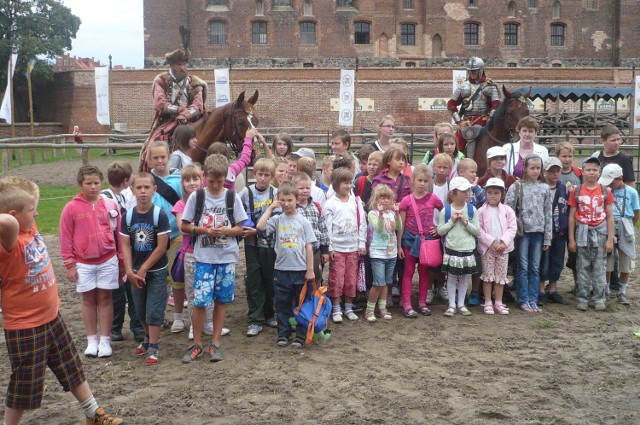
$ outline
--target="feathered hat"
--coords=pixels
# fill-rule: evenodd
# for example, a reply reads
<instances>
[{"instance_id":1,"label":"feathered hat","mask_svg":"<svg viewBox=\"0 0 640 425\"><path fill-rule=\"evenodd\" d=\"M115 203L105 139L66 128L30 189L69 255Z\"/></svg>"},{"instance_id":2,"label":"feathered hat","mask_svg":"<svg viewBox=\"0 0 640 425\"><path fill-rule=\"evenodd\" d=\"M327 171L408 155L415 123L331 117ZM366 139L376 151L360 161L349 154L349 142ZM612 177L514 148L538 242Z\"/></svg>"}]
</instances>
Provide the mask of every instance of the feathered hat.
<instances>
[{"instance_id":1,"label":"feathered hat","mask_svg":"<svg viewBox=\"0 0 640 425\"><path fill-rule=\"evenodd\" d=\"M167 63L171 65L178 62L188 62L190 58L189 41L190 43L190 31L181 25L179 29L180 34L182 41L183 46L169 53L165 54L165 58Z\"/></svg>"}]
</instances>

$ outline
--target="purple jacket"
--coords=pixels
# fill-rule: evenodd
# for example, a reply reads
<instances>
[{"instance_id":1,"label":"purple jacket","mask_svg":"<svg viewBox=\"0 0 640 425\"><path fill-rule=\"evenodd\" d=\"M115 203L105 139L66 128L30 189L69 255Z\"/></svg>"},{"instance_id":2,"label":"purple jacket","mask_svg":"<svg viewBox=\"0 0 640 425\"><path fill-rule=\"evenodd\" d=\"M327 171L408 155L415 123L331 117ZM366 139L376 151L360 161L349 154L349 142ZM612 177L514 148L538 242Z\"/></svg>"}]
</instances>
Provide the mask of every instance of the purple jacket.
<instances>
[{"instance_id":1,"label":"purple jacket","mask_svg":"<svg viewBox=\"0 0 640 425\"><path fill-rule=\"evenodd\" d=\"M395 180L389 177L386 171L385 171L375 176L372 182L372 190L379 184L385 184L391 188L395 192L396 196L395 202L398 203L405 197L409 195L411 192L410 186L411 182L411 178L407 176L402 174L398 176ZM400 189L399 186L402 180L402 186Z\"/></svg>"}]
</instances>

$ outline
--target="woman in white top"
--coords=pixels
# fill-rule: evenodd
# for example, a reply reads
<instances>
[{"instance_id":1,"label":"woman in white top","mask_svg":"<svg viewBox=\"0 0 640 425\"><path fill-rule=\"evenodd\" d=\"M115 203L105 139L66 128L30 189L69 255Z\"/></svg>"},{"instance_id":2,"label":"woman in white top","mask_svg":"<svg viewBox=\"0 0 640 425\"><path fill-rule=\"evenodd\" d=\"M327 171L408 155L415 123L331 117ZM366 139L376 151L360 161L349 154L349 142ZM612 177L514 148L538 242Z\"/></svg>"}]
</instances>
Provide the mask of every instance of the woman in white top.
<instances>
[{"instance_id":1,"label":"woman in white top","mask_svg":"<svg viewBox=\"0 0 640 425\"><path fill-rule=\"evenodd\" d=\"M379 139L371 144L375 149L384 153L389 147L390 141L393 137L395 133L395 121L392 115L385 115L380 122L378 130L379 135Z\"/></svg>"},{"instance_id":2,"label":"woman in white top","mask_svg":"<svg viewBox=\"0 0 640 425\"><path fill-rule=\"evenodd\" d=\"M541 157L544 163L548 160L549 156L547 148L534 142L539 130L539 123L533 118L528 116L522 118L518 123L516 129L519 135L519 141L514 143L505 145L506 157L506 164L504 170L510 174L517 178L522 178L524 160L528 155L535 154Z\"/></svg>"}]
</instances>

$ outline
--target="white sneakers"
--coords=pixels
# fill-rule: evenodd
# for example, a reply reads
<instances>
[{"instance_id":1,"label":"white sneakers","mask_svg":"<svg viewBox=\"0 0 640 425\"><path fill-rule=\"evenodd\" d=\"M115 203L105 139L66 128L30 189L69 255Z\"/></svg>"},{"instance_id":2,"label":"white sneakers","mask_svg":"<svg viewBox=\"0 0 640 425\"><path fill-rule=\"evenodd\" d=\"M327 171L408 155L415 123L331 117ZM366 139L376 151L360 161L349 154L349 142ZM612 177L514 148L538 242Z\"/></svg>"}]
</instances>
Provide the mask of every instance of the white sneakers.
<instances>
[{"instance_id":1,"label":"white sneakers","mask_svg":"<svg viewBox=\"0 0 640 425\"><path fill-rule=\"evenodd\" d=\"M98 347L99 345L97 336L91 336L93 337L88 337L88 342L87 347L84 353L86 357L88 357L92 358L97 357L98 353Z\"/></svg>"},{"instance_id":2,"label":"white sneakers","mask_svg":"<svg viewBox=\"0 0 640 425\"><path fill-rule=\"evenodd\" d=\"M99 358L103 358L110 357L112 354L112 349L110 343L110 339L106 339L102 336L98 346L98 356Z\"/></svg>"},{"instance_id":3,"label":"white sneakers","mask_svg":"<svg viewBox=\"0 0 640 425\"><path fill-rule=\"evenodd\" d=\"M185 328L185 324L183 320L178 318L175 318L172 325L171 329L171 333L178 333L182 332Z\"/></svg>"},{"instance_id":4,"label":"white sneakers","mask_svg":"<svg viewBox=\"0 0 640 425\"><path fill-rule=\"evenodd\" d=\"M100 341L98 342L98 336L91 336L87 338L88 342L87 347L84 353L86 357L93 358L97 357L102 358L110 357L112 354L112 350L109 337L100 337Z\"/></svg>"}]
</instances>

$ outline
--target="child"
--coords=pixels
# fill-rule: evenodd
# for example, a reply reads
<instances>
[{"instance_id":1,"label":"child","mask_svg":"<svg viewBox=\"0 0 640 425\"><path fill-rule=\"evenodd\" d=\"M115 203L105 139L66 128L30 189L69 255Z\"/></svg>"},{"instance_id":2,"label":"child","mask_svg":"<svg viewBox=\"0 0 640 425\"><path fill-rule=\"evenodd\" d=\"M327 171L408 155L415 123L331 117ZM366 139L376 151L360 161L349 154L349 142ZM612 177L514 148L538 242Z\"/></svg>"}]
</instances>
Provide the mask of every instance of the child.
<instances>
[{"instance_id":1,"label":"child","mask_svg":"<svg viewBox=\"0 0 640 425\"><path fill-rule=\"evenodd\" d=\"M367 169L368 159L371 153L377 151L370 145L364 145L358 150L356 155L358 160L361 171L357 176L356 174L356 180L361 176L366 176L368 172Z\"/></svg>"},{"instance_id":2,"label":"child","mask_svg":"<svg viewBox=\"0 0 640 425\"><path fill-rule=\"evenodd\" d=\"M192 163L192 159L187 152L191 149L195 149L197 144L196 132L193 126L189 125L180 125L175 128L172 136L173 140L173 146L174 150L169 160L168 168L171 170L180 170L184 167Z\"/></svg>"},{"instance_id":3,"label":"child","mask_svg":"<svg viewBox=\"0 0 640 425\"><path fill-rule=\"evenodd\" d=\"M407 160L403 172L408 178L412 176L413 167L411 163L411 160L409 152L409 147L407 143L404 139L400 138L393 138L390 142L390 147L397 147L401 149L405 154L407 156Z\"/></svg>"},{"instance_id":4,"label":"child","mask_svg":"<svg viewBox=\"0 0 640 425\"><path fill-rule=\"evenodd\" d=\"M393 190L396 195L393 203L399 204L404 198L410 194L410 179L403 173L407 160L407 156L402 150L397 147L391 147L383 154L382 164L382 168L386 170L382 172L375 177L372 182L372 188L374 188L379 184L386 184Z\"/></svg>"},{"instance_id":5,"label":"child","mask_svg":"<svg viewBox=\"0 0 640 425\"><path fill-rule=\"evenodd\" d=\"M276 136L272 146L273 155L277 158L286 158L293 150L293 141L290 135L284 132L279 132Z\"/></svg>"},{"instance_id":6,"label":"child","mask_svg":"<svg viewBox=\"0 0 640 425\"><path fill-rule=\"evenodd\" d=\"M623 141L622 139L620 130L616 127L610 124L603 126L600 136L601 143L603 144L603 150L596 152L593 156L597 157L602 167L612 163L618 164L623 170L623 179L624 183L633 188L636 189L635 179L635 175L633 167L632 158L620 152L619 148Z\"/></svg>"},{"instance_id":7,"label":"child","mask_svg":"<svg viewBox=\"0 0 640 425\"><path fill-rule=\"evenodd\" d=\"M416 266L418 266L419 280L419 294L418 303L421 314L428 316L432 314L427 305L426 299L429 287L429 280L428 269L426 265L419 264L420 242L423 237L437 237L437 232L434 225L434 210L440 211L443 207L443 202L431 192L432 180L432 170L426 165L421 163L414 169L412 177L412 194L404 198L399 205L401 225L403 231L402 235L401 252L399 257L404 259L404 273L402 283L402 306L404 310L404 317L413 318L418 316L411 306L411 297L412 281Z\"/></svg>"},{"instance_id":8,"label":"child","mask_svg":"<svg viewBox=\"0 0 640 425\"><path fill-rule=\"evenodd\" d=\"M333 155L328 155L323 158L322 167L322 172L320 178L317 183L317 184L326 194L331 183L331 174L333 170L333 163L334 159L335 159Z\"/></svg>"},{"instance_id":9,"label":"child","mask_svg":"<svg viewBox=\"0 0 640 425\"><path fill-rule=\"evenodd\" d=\"M322 266L329 261L329 239L325 219L322 213L322 205L311 195L313 186L310 177L305 173L299 173L294 177L293 182L296 186L298 191L297 203L298 213L310 222L317 241L312 243L314 264L314 271L317 284L320 285L322 281Z\"/></svg>"},{"instance_id":10,"label":"child","mask_svg":"<svg viewBox=\"0 0 640 425\"><path fill-rule=\"evenodd\" d=\"M387 321L393 318L386 309L388 288L393 282L393 274L398 253L398 242L401 237L402 225L403 221L394 209L394 192L386 185L378 185L373 192L369 207L370 211L368 214L369 222L373 231L369 253L372 272L373 282L368 296L367 305L364 316L368 322L376 322L375 312L377 302L380 316Z\"/></svg>"},{"instance_id":11,"label":"child","mask_svg":"<svg viewBox=\"0 0 640 425\"><path fill-rule=\"evenodd\" d=\"M366 219L363 207L360 201L351 193L352 183L354 176L353 172L345 168L334 169L332 176L332 187L336 189L336 194L326 202L323 212L329 237L329 253L330 259L329 282L329 295L332 299L333 305L332 320L336 323L342 323L342 312L340 306L340 299L344 294L345 300L345 314L349 320L358 320L357 316L353 311L353 299L356 295L356 272L358 265L359 255L363 255L367 252L365 247L366 237Z\"/></svg>"},{"instance_id":12,"label":"child","mask_svg":"<svg viewBox=\"0 0 640 425\"><path fill-rule=\"evenodd\" d=\"M128 311L130 322L129 326L136 342L141 342L144 338L144 330L136 313L131 291L131 284L126 279L124 272L124 264L119 265L120 282L125 281L125 284L120 284L118 288L112 291L113 319L111 327L111 341L125 341L122 332L126 309ZM120 160L116 160L109 165L107 169L107 180L109 183L109 188L102 191L101 196L113 200L118 204L121 215L125 215L127 210L135 206L135 198L130 190L129 183L133 170L132 166L128 162ZM118 244L119 236L115 235L116 244Z\"/></svg>"},{"instance_id":13,"label":"child","mask_svg":"<svg viewBox=\"0 0 640 425\"><path fill-rule=\"evenodd\" d=\"M135 351L136 356L146 355L146 365L157 365L159 357L159 335L165 319L165 307L168 295L166 288L168 269L167 249L170 231L168 218L164 211L151 202L156 190L153 177L147 173L139 173L132 177L131 186L138 204L122 218L120 236L120 242L127 278L131 282L133 299L145 332L145 338Z\"/></svg>"},{"instance_id":14,"label":"child","mask_svg":"<svg viewBox=\"0 0 640 425\"><path fill-rule=\"evenodd\" d=\"M535 154L530 154L524 159L523 168L523 179L511 186L507 194L505 204L511 207L523 223L523 234L517 244L517 260L516 283L520 310L527 312L541 312L538 302L540 275L540 260L543 252L550 248L552 236L552 200L548 185L542 182L541 172L543 161L541 157Z\"/></svg>"},{"instance_id":15,"label":"child","mask_svg":"<svg viewBox=\"0 0 640 425\"><path fill-rule=\"evenodd\" d=\"M562 141L557 144L554 151L556 156L559 158L562 164L562 168L559 180L566 188L567 196L578 186L582 183L582 172L580 168L573 165L574 151L574 147L572 143L566 141ZM577 271L576 266L577 256L575 252L569 251L566 265L572 272L574 284L574 291L577 284Z\"/></svg>"},{"instance_id":16,"label":"child","mask_svg":"<svg viewBox=\"0 0 640 425\"><path fill-rule=\"evenodd\" d=\"M349 151L351 143L351 138L348 132L342 129L338 129L332 133L331 138L331 150L334 155L342 155L354 160L354 158ZM354 174L358 175L361 171L360 165L360 161L354 161L355 170Z\"/></svg>"},{"instance_id":17,"label":"child","mask_svg":"<svg viewBox=\"0 0 640 425\"><path fill-rule=\"evenodd\" d=\"M567 186L559 182L562 166L561 161L556 157L550 157L545 164L544 179L550 189L550 193L552 201L552 238L550 248L542 253L540 277L539 300L542 305L542 297L552 303L565 304L564 300L561 295L557 292L557 284L564 266L564 260L568 228L568 199ZM549 282L545 288L545 281Z\"/></svg>"},{"instance_id":18,"label":"child","mask_svg":"<svg viewBox=\"0 0 640 425\"><path fill-rule=\"evenodd\" d=\"M372 192L372 185L373 179L381 172L381 165L383 157L383 153L379 151L374 151L369 155L366 167L367 172L366 175L362 175L355 180L355 193L363 202L368 209L370 199Z\"/></svg>"},{"instance_id":19,"label":"child","mask_svg":"<svg viewBox=\"0 0 640 425\"><path fill-rule=\"evenodd\" d=\"M230 164L228 168L228 173L225 179L224 187L228 189L233 190L238 177L242 172L250 163L253 146L253 138L257 136L260 140L264 140L256 128L249 128L246 132L241 152L237 160L231 163L229 149L225 143L212 143L207 152L207 157L213 154L219 154L224 156Z\"/></svg>"},{"instance_id":20,"label":"child","mask_svg":"<svg viewBox=\"0 0 640 425\"><path fill-rule=\"evenodd\" d=\"M279 187L279 185L288 180L289 162L286 158L276 157L273 159L275 166L275 170L274 177L271 183L275 188Z\"/></svg>"},{"instance_id":21,"label":"child","mask_svg":"<svg viewBox=\"0 0 640 425\"><path fill-rule=\"evenodd\" d=\"M226 157L214 153L205 160L204 169L206 180L202 210L198 212L197 198L198 192L192 193L186 203L182 218L181 230L197 237L194 247L195 266L194 285L194 309L192 317L194 332L194 343L187 350L182 359L183 363L192 363L203 354L201 339L205 316L205 308L213 305L213 334L209 349L210 362L218 362L224 358L220 340L225 317L226 305L234 300L235 273L239 255L237 238L244 233L243 224L247 217L239 196L225 188L225 178L229 172L229 163ZM201 217L195 216L201 212Z\"/></svg>"},{"instance_id":22,"label":"child","mask_svg":"<svg viewBox=\"0 0 640 425\"><path fill-rule=\"evenodd\" d=\"M112 353L110 339L113 311L111 292L119 287L119 263L115 236L119 230L118 219L121 215L118 205L112 200L100 196L103 176L100 170L93 166L83 166L78 170L77 181L81 192L63 208L60 219L60 250L65 266L68 281L76 284L76 291L82 294L82 315L88 342L85 352L86 357L110 357ZM100 341L96 334L100 323Z\"/></svg>"},{"instance_id":23,"label":"child","mask_svg":"<svg viewBox=\"0 0 640 425\"><path fill-rule=\"evenodd\" d=\"M479 232L479 221L476 209L467 202L471 185L464 177L454 177L450 182L450 187L452 202L440 212L437 233L442 236L446 235L443 258L442 271L447 273L448 299L449 305L444 315L451 318L456 312L456 290L458 312L465 316L471 315L470 311L465 307L464 302L467 291L469 276L477 272L477 266L473 252L476 247L476 237Z\"/></svg>"},{"instance_id":24,"label":"child","mask_svg":"<svg viewBox=\"0 0 640 425\"><path fill-rule=\"evenodd\" d=\"M243 230L246 264L246 274L245 281L248 309L249 324L246 335L250 337L257 336L262 330L263 324L272 328L277 326L273 304L274 290L273 282L275 258L273 238L258 234L254 226L274 200L276 189L269 184L275 172L275 165L273 161L262 157L254 164L254 174L256 183L243 189L240 194L240 198L249 218L244 224Z\"/></svg>"},{"instance_id":25,"label":"child","mask_svg":"<svg viewBox=\"0 0 640 425\"><path fill-rule=\"evenodd\" d=\"M477 185L484 188L487 182L490 178L499 178L504 181L505 190L508 190L511 185L516 181L514 177L506 172L504 169L506 162L506 150L501 146L493 146L487 150L486 156L487 160L487 170L484 176L480 177L477 183Z\"/></svg>"},{"instance_id":26,"label":"child","mask_svg":"<svg viewBox=\"0 0 640 425\"><path fill-rule=\"evenodd\" d=\"M500 203L505 193L505 183L501 178L492 177L487 180L485 187L487 194L487 202L478 211L480 230L478 237L478 250L482 258L482 267L483 271L480 277L483 283L483 290L485 303L483 307L484 313L491 315L495 313L502 315L509 315L509 310L502 301L504 286L508 283L507 278L508 255L514 248L514 240L517 229L515 212L509 207ZM492 288L493 290L494 304L491 303Z\"/></svg>"},{"instance_id":27,"label":"child","mask_svg":"<svg viewBox=\"0 0 640 425\"><path fill-rule=\"evenodd\" d=\"M310 196L322 206L323 206L326 201L326 196L324 191L319 187L315 183L314 179L314 175L316 168L316 163L315 159L308 157L303 157L298 160L298 165L297 167L298 173L304 173L309 176L311 185L310 190Z\"/></svg>"},{"instance_id":28,"label":"child","mask_svg":"<svg viewBox=\"0 0 640 425\"><path fill-rule=\"evenodd\" d=\"M453 128L451 124L447 122L442 122L434 125L434 132L433 141L434 149L426 152L422 162L425 164L430 164L431 160L439 153L440 153L438 147L439 142L438 142L440 135L446 132L453 134L454 132Z\"/></svg>"},{"instance_id":29,"label":"child","mask_svg":"<svg viewBox=\"0 0 640 425\"><path fill-rule=\"evenodd\" d=\"M297 163L300 158L301 160L301 156L296 153L292 153L287 156L288 165L288 172L287 181L291 181L294 175L297 174Z\"/></svg>"},{"instance_id":30,"label":"child","mask_svg":"<svg viewBox=\"0 0 640 425\"><path fill-rule=\"evenodd\" d=\"M65 391L70 391L78 401L85 414L87 424L105 424L119 425L125 423L122 419L110 416L96 401L86 380L82 365L71 336L59 311L60 305L57 280L43 239L38 231L36 223L39 190L36 184L23 178L11 176L0 179L0 267L4 337L11 366L10 380L7 388L4 423L8 425L18 425L25 411L40 408L45 388L45 371L47 366L53 371ZM34 346L34 341L40 341L42 345ZM34 292L36 286L39 290Z\"/></svg>"},{"instance_id":31,"label":"child","mask_svg":"<svg viewBox=\"0 0 640 425\"><path fill-rule=\"evenodd\" d=\"M613 243L615 231L615 225L612 205L615 201L610 190L597 183L601 165L597 157L589 157L583 162L582 171L584 183L570 193L568 204L570 208L569 223L569 241L568 248L570 252L577 252L577 265L578 275L576 291L577 309L583 311L587 311L591 290L596 311L601 311L605 309L606 269L606 256L613 251Z\"/></svg>"},{"instance_id":32,"label":"child","mask_svg":"<svg viewBox=\"0 0 640 425\"><path fill-rule=\"evenodd\" d=\"M299 214L296 206L298 195L296 187L292 182L285 182L278 190L278 200L272 203L263 214L256 226L258 230L269 235L273 234L275 238L276 261L274 273L274 280L275 294L274 301L278 319L278 337L276 343L278 347L284 347L288 344L291 331L289 320L292 316L292 305L297 303L304 283L315 278L313 267L313 250L312 245L316 240L312 227L308 220ZM296 325L296 336L292 344L295 348L302 348L305 342L307 329L300 325ZM283 214L271 218L274 209L282 207Z\"/></svg>"},{"instance_id":33,"label":"child","mask_svg":"<svg viewBox=\"0 0 640 425\"><path fill-rule=\"evenodd\" d=\"M615 198L613 211L616 227L617 242L614 247L618 254L620 274L619 278L620 282L617 299L620 304L625 305L630 304L626 295L627 284L635 262L635 237L634 228L640 217L640 205L638 199L638 194L636 190L628 188L624 181L624 171L618 164L608 164L603 170L598 184L609 186ZM611 274L614 268L614 255L610 254L607 260L607 282L610 282Z\"/></svg>"},{"instance_id":34,"label":"child","mask_svg":"<svg viewBox=\"0 0 640 425\"><path fill-rule=\"evenodd\" d=\"M451 159L453 163L449 173L448 180L450 180L458 175L458 167L459 161L465 156L458 151L457 144L456 136L452 133L445 133L447 132L440 134L438 141L438 149L440 153L447 154ZM434 168L433 158L428 164L433 170Z\"/></svg>"},{"instance_id":35,"label":"child","mask_svg":"<svg viewBox=\"0 0 640 425\"><path fill-rule=\"evenodd\" d=\"M340 168L344 168L350 171L355 174L355 163L353 157L340 154L334 155L333 168L334 171ZM326 198L329 199L335 196L335 192L334 187L330 184L328 189L326 193ZM353 191L350 192L353 193Z\"/></svg>"}]
</instances>

